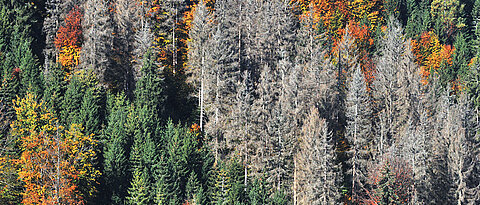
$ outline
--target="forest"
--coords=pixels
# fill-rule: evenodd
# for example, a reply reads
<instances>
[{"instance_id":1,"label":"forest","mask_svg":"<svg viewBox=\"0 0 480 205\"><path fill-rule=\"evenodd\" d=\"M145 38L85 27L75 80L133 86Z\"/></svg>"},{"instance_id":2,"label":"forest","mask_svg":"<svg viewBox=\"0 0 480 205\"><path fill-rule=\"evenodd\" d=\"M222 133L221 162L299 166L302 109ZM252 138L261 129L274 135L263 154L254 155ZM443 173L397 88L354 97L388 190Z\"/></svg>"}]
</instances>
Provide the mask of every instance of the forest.
<instances>
[{"instance_id":1,"label":"forest","mask_svg":"<svg viewBox=\"0 0 480 205\"><path fill-rule=\"evenodd\" d=\"M80 204L259 205L362 204L373 205L400 204L442 204L475 205L480 203L480 0L0 0L0 204Z\"/></svg>"}]
</instances>

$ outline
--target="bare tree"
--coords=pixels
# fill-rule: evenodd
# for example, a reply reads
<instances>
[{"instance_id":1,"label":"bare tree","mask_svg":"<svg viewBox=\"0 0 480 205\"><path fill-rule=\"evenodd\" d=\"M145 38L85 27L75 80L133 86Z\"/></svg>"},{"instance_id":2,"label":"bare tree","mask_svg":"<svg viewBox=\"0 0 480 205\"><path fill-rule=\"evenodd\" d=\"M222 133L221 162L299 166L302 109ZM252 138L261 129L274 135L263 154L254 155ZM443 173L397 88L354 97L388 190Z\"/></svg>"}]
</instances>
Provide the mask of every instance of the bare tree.
<instances>
[{"instance_id":1,"label":"bare tree","mask_svg":"<svg viewBox=\"0 0 480 205\"><path fill-rule=\"evenodd\" d=\"M113 41L113 24L109 10L110 6L106 0L87 0L85 7L85 12L83 26L85 37L85 41L82 49L81 58L81 68L86 69L92 69L101 83L106 87L107 81L106 73L110 72L111 66L110 52L112 51Z\"/></svg>"},{"instance_id":2,"label":"bare tree","mask_svg":"<svg viewBox=\"0 0 480 205\"><path fill-rule=\"evenodd\" d=\"M212 33L212 27L213 17L209 13L204 2L200 1L195 10L194 17L192 23L192 27L189 32L189 34L191 41L188 42L189 52L188 50L189 65L186 72L189 76L189 81L199 93L195 96L198 98L198 104L200 108L200 114L199 119L200 129L203 130L204 116L204 109L206 86L210 86L207 82L207 78L211 77L208 69L213 69L208 64L207 60L209 54L208 51L208 46Z\"/></svg>"},{"instance_id":3,"label":"bare tree","mask_svg":"<svg viewBox=\"0 0 480 205\"><path fill-rule=\"evenodd\" d=\"M382 154L396 141L396 137L400 136L408 121L408 108L404 106L412 103L403 97L410 97L412 89L408 89L408 83L417 83L409 77L415 73L415 65L413 64L412 57L406 42L404 41L403 30L399 22L392 17L388 22L386 33L381 40L381 46L379 50L380 56L377 60L377 74L373 83L374 91L374 97L378 102L378 106L380 110L379 115L379 128L377 132L380 139L377 140L379 145L379 153Z\"/></svg>"},{"instance_id":4,"label":"bare tree","mask_svg":"<svg viewBox=\"0 0 480 205\"><path fill-rule=\"evenodd\" d=\"M372 115L372 110L370 106L370 100L366 88L366 84L362 73L359 66L354 72L353 76L348 84L348 88L346 100L346 115L347 119L346 138L350 145L348 162L350 169L348 174L352 176L352 200L356 201L358 196L363 188L362 188L367 176L366 170L368 162L372 159L373 142L372 127L371 119Z\"/></svg>"},{"instance_id":5,"label":"bare tree","mask_svg":"<svg viewBox=\"0 0 480 205\"><path fill-rule=\"evenodd\" d=\"M312 107L308 115L303 124L301 133L298 139L298 151L295 156L296 171L297 179L294 183L294 188L298 194L294 200L299 204L337 204L339 197L338 186L337 182L338 178L338 167L335 166L335 151L334 144L332 140L332 136L328 129L325 119L321 119L317 108Z\"/></svg>"}]
</instances>

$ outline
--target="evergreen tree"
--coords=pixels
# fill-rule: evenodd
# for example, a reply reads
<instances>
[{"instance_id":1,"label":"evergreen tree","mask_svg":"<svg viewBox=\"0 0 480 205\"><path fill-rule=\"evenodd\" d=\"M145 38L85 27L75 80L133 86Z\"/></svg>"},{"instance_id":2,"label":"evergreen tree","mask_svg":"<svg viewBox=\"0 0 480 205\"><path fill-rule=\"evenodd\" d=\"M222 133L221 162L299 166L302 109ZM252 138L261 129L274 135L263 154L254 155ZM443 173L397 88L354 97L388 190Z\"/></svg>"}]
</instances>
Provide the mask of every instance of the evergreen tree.
<instances>
[{"instance_id":1,"label":"evergreen tree","mask_svg":"<svg viewBox=\"0 0 480 205\"><path fill-rule=\"evenodd\" d=\"M449 75L451 79L446 79L450 81L446 82L451 82L459 80L463 80L467 78L469 67L468 69L468 65L470 61L473 56L471 53L471 46L467 45L469 44L469 40L467 35L461 32L456 35L455 41L453 47L454 45L455 50L453 56L453 69L455 73L449 73ZM442 72L442 74L446 74L444 73ZM444 70L443 68L442 71Z\"/></svg>"},{"instance_id":2,"label":"evergreen tree","mask_svg":"<svg viewBox=\"0 0 480 205\"><path fill-rule=\"evenodd\" d=\"M249 186L248 198L249 204L256 205L258 205L267 204L268 196L268 189L267 191L268 186L263 178L257 177L259 178L255 178Z\"/></svg>"},{"instance_id":3,"label":"evergreen tree","mask_svg":"<svg viewBox=\"0 0 480 205\"><path fill-rule=\"evenodd\" d=\"M104 143L104 159L103 172L105 180L105 197L109 204L123 204L125 199L127 187L129 187L128 181L130 177L129 163L128 158L130 149L128 148L131 144L131 136L129 136L127 125L128 110L127 106L128 102L123 94L120 94L116 96L115 95L114 106L111 112L103 135ZM141 175L142 174L139 170L135 170L133 181L136 183L141 183L145 176ZM137 189L140 184L135 184L132 189ZM135 199L129 199L130 202Z\"/></svg>"},{"instance_id":4,"label":"evergreen tree","mask_svg":"<svg viewBox=\"0 0 480 205\"><path fill-rule=\"evenodd\" d=\"M49 107L52 112L55 116L60 116L61 109L64 95L66 89L67 83L64 78L65 74L58 64L54 67L53 67L51 71L45 74L45 85L44 98L46 106Z\"/></svg>"},{"instance_id":5,"label":"evergreen tree","mask_svg":"<svg viewBox=\"0 0 480 205\"><path fill-rule=\"evenodd\" d=\"M473 47L475 50L474 49L474 54L478 57L480 54L480 0L475 0L473 7L471 17L472 15L473 25L473 29L474 33L473 42L474 43Z\"/></svg>"},{"instance_id":6,"label":"evergreen tree","mask_svg":"<svg viewBox=\"0 0 480 205\"><path fill-rule=\"evenodd\" d=\"M147 173L137 169L136 167L133 173L133 178L131 183L132 185L129 189L128 191L129 195L126 199L127 199L127 204L138 205L143 205L152 204L149 200L149 195L151 190L149 190L149 183L147 179L148 178Z\"/></svg>"}]
</instances>

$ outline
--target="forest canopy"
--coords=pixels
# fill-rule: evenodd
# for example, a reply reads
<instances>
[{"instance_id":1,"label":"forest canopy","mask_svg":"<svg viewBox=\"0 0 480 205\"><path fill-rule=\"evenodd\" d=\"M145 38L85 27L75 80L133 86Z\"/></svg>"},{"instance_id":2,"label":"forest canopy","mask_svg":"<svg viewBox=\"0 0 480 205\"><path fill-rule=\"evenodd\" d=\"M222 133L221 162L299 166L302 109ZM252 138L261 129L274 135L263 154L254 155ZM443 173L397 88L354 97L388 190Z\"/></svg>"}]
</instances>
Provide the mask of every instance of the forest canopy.
<instances>
[{"instance_id":1,"label":"forest canopy","mask_svg":"<svg viewBox=\"0 0 480 205\"><path fill-rule=\"evenodd\" d=\"M5 0L0 0L0 204L236 204L269 205L308 204L480 204L480 0L336 0Z\"/></svg>"}]
</instances>

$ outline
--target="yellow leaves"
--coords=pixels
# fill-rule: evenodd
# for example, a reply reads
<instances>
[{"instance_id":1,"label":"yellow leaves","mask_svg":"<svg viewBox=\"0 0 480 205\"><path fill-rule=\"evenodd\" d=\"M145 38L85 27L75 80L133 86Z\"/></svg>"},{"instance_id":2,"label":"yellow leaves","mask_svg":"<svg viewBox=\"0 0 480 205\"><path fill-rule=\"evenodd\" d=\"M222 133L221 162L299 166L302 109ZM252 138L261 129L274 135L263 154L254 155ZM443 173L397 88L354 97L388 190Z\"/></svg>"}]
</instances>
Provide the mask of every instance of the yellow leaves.
<instances>
[{"instance_id":1,"label":"yellow leaves","mask_svg":"<svg viewBox=\"0 0 480 205\"><path fill-rule=\"evenodd\" d=\"M416 61L420 64L422 79L423 84L427 84L430 75L432 71L436 71L443 65L452 65L453 61L452 57L454 50L451 45L442 45L439 40L437 35L433 31L423 33L419 41L412 41L412 47L413 51L416 56Z\"/></svg>"},{"instance_id":2,"label":"yellow leaves","mask_svg":"<svg viewBox=\"0 0 480 205\"><path fill-rule=\"evenodd\" d=\"M67 72L72 70L79 64L80 54L81 48L75 45L70 45L62 47L61 52L60 50L59 60L62 66L66 69L67 69Z\"/></svg>"},{"instance_id":3,"label":"yellow leaves","mask_svg":"<svg viewBox=\"0 0 480 205\"><path fill-rule=\"evenodd\" d=\"M82 126L74 124L67 130L59 124L58 120L46 109L42 102L38 103L33 95L27 94L26 98L14 100L14 103L18 118L11 124L12 128L12 135L20 141L19 146L22 151L20 157L12 163L19 168L17 172L20 180L24 182L24 197L22 202L26 204L51 204L58 200L63 204L73 204L82 203L82 197L78 192L77 184L79 180L82 180L82 184L92 184L101 173L93 167L92 162L96 154L93 150L96 145L93 135L85 136L82 132ZM60 199L53 197L60 196Z\"/></svg>"}]
</instances>

